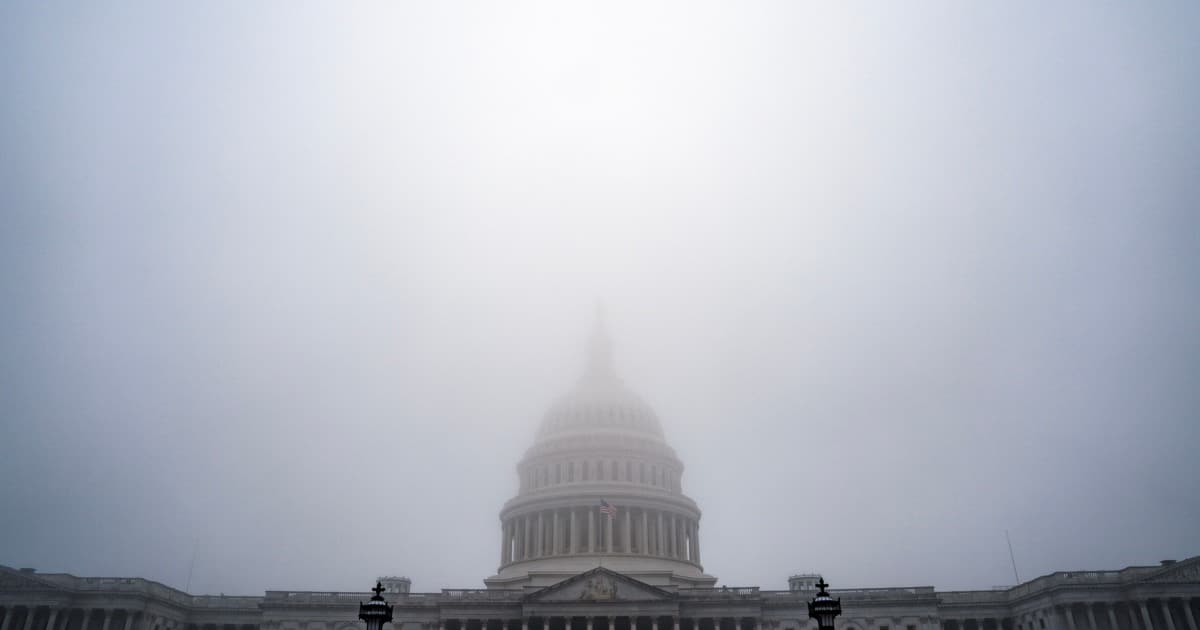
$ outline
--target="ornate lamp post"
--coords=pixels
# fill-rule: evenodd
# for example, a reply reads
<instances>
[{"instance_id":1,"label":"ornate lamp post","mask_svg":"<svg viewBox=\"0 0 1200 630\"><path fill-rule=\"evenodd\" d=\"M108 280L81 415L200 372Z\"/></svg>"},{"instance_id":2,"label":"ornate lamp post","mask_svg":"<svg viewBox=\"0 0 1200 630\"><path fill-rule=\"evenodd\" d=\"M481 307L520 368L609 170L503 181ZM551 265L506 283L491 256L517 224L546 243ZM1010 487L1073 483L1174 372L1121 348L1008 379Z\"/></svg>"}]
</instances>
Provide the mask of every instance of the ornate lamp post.
<instances>
[{"instance_id":1,"label":"ornate lamp post","mask_svg":"<svg viewBox=\"0 0 1200 630\"><path fill-rule=\"evenodd\" d=\"M820 630L833 630L835 618L842 613L840 598L836 599L832 598L826 590L829 585L822 579L815 585L820 589L817 594L808 604L810 618L816 619Z\"/></svg>"},{"instance_id":2,"label":"ornate lamp post","mask_svg":"<svg viewBox=\"0 0 1200 630\"><path fill-rule=\"evenodd\" d=\"M368 602L364 603L360 601L360 606L358 618L366 622L366 630L382 630L384 624L393 620L393 606L387 604L381 594L384 589L379 581L376 586L372 591L376 594Z\"/></svg>"}]
</instances>

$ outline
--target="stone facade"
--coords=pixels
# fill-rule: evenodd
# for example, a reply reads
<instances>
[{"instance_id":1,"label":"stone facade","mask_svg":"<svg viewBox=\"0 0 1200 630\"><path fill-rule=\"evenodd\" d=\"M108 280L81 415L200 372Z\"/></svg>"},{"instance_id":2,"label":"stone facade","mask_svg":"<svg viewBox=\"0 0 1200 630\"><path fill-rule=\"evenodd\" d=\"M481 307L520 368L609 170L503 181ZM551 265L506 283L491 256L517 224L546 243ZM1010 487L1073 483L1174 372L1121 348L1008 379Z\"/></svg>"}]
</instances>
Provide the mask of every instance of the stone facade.
<instances>
[{"instance_id":1,"label":"stone facade","mask_svg":"<svg viewBox=\"0 0 1200 630\"><path fill-rule=\"evenodd\" d=\"M593 337L590 362L576 389L550 408L533 444L518 466L519 491L501 510L500 562L497 574L483 580L487 589L449 589L436 593L412 593L408 577L380 577L387 601L394 606L394 630L816 630L805 606L815 593L816 574L790 576L787 590L761 590L757 587L715 587L716 579L701 566L700 508L682 492L683 465L667 443L654 411L617 378L612 368L608 341L601 326ZM1056 572L1007 589L983 591L936 591L933 586L830 590L844 605L835 630L1200 630L1200 556L1181 561L1109 571ZM267 591L262 597L195 596L146 579L81 577L0 566L0 630L363 630L357 608L371 593Z\"/></svg>"},{"instance_id":2,"label":"stone facade","mask_svg":"<svg viewBox=\"0 0 1200 630\"><path fill-rule=\"evenodd\" d=\"M449 589L436 593L387 592L384 597L395 606L394 630L815 630L815 623L807 618L806 603L816 592L804 590L763 591L756 587L696 588L649 584L599 566L547 587L530 586L520 589ZM940 592L931 587L860 589L831 589L831 594L842 599L844 613L837 621L837 630L1199 630L1196 619L1200 614L1200 556L1163 566L1132 567L1115 571L1056 572L1005 590ZM63 574L46 574L0 566L0 630L362 630L363 624L355 619L359 602L369 599L370 593L267 591L263 597L196 596L141 578L84 578Z\"/></svg>"}]
</instances>

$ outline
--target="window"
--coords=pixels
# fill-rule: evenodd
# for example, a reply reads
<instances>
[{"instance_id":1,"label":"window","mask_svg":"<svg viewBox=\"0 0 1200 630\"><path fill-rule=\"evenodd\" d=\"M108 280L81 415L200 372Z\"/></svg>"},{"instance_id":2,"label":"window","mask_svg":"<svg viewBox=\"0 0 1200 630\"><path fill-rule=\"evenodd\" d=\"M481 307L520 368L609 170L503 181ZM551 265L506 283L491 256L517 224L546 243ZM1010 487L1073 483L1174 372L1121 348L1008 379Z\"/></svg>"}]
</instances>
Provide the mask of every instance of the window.
<instances>
[{"instance_id":1,"label":"window","mask_svg":"<svg viewBox=\"0 0 1200 630\"><path fill-rule=\"evenodd\" d=\"M1039 620L1040 624L1040 628L1041 628L1044 630L1046 626L1045 621L1045 619L1044 618Z\"/></svg>"}]
</instances>

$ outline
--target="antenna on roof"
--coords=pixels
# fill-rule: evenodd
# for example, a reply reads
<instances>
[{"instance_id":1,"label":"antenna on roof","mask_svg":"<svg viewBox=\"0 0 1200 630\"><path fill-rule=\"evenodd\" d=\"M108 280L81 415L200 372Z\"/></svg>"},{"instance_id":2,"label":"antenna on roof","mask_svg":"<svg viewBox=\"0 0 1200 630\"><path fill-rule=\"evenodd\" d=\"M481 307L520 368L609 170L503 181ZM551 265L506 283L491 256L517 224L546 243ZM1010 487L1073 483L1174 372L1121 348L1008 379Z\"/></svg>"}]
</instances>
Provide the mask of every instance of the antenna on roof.
<instances>
[{"instance_id":1,"label":"antenna on roof","mask_svg":"<svg viewBox=\"0 0 1200 630\"><path fill-rule=\"evenodd\" d=\"M1014 572L1014 576L1016 580L1016 585L1021 583L1017 570L1015 562L1015 557L1013 553L1011 542L1008 531L1006 528L1005 534L1013 570Z\"/></svg>"},{"instance_id":2,"label":"antenna on roof","mask_svg":"<svg viewBox=\"0 0 1200 630\"><path fill-rule=\"evenodd\" d=\"M190 594L190 584L191 584L198 547L199 538L197 537L194 543L193 551L186 584L184 591Z\"/></svg>"}]
</instances>

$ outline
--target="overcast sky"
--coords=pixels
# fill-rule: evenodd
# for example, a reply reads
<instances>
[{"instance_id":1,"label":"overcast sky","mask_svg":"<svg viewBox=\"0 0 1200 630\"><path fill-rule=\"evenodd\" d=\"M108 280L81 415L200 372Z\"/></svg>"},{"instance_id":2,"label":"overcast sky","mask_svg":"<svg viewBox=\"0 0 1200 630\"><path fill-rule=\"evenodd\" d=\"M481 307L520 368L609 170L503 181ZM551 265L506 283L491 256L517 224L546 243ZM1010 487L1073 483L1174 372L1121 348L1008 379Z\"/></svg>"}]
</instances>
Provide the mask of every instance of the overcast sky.
<instances>
[{"instance_id":1,"label":"overcast sky","mask_svg":"<svg viewBox=\"0 0 1200 630\"><path fill-rule=\"evenodd\" d=\"M1022 581L1055 570L1107 569L1200 555L1200 2L1173 2L581 3L11 2L0 4L0 564L99 576L141 576L181 588L200 593L258 594L267 589L365 590L378 574L408 574L418 591L480 586L499 564L499 506L516 491L515 468L547 406L579 376L596 300L605 301L619 373L658 410L669 440L686 464L683 489L701 505L705 569L725 584L785 588L789 573L820 570L836 587L934 585L944 590L1013 584L1006 529Z\"/></svg>"}]
</instances>

